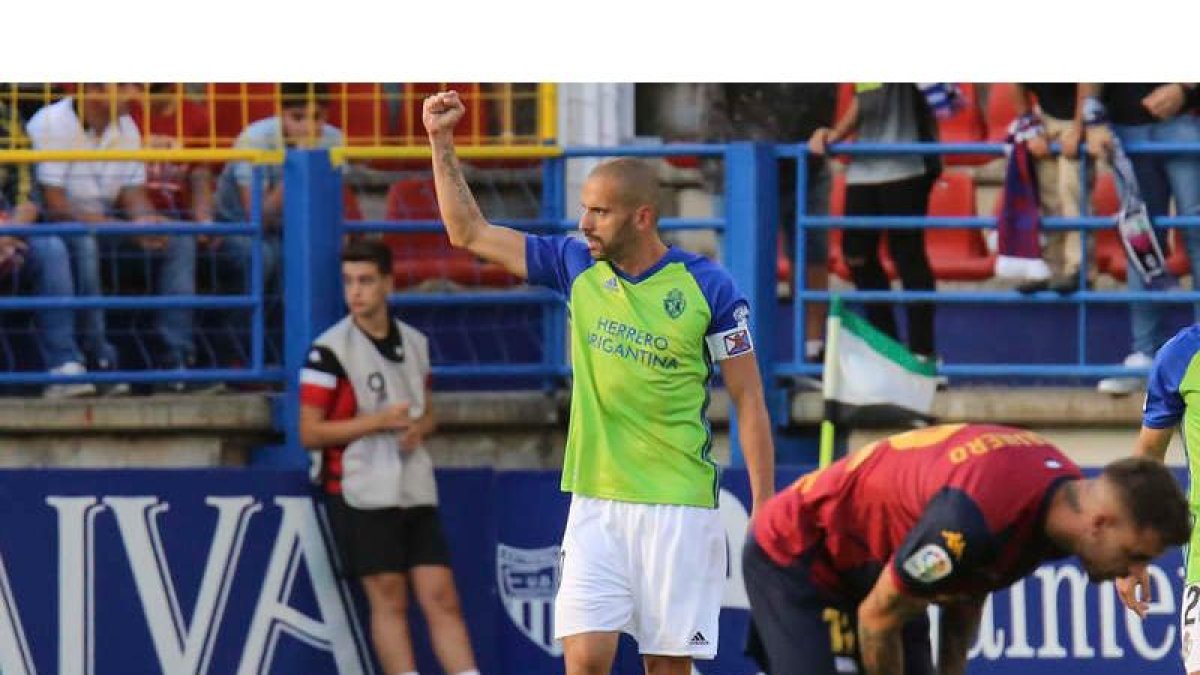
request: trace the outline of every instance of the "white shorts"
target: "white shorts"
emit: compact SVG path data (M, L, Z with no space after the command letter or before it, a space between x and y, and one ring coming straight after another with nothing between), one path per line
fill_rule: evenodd
M1196 611L1197 597L1200 593L1200 584L1189 584L1184 586L1183 600L1181 607L1180 621L1181 651L1186 673L1195 673L1200 672L1200 621Z
M554 609L554 639L587 632L625 631L637 641L640 654L713 659L717 653L719 616L727 568L727 544L719 510L687 506L640 504L576 496L572 500L561 551L562 573Z

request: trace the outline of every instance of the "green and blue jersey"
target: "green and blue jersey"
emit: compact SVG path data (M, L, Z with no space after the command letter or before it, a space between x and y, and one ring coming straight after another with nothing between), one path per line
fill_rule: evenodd
M566 296L570 317L571 356L574 376L569 427L561 487L565 491L591 497L640 503L685 505L716 508L720 471L711 456L711 431L706 418L712 362L752 352L748 304L726 271L709 259L671 247L657 264L635 278L627 275L605 261L593 260L584 242L567 236L529 236L525 247L529 282L554 289Z
M1180 427L1190 479L1188 498L1193 524L1200 515L1200 493L1195 479L1200 463L1195 453L1200 449L1200 324L1195 324L1180 331L1159 350L1155 357L1149 379L1143 413L1143 426L1154 429L1166 429ZM1191 584L1200 580L1200 560L1195 559L1200 553L1200 529L1193 527L1192 536L1186 551L1186 583Z

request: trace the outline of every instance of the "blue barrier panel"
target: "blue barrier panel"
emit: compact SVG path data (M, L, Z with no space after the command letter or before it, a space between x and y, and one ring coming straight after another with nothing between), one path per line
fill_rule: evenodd
M338 580L305 475L295 472L259 471L25 471L0 471L0 511L6 526L0 530L0 670L7 675L40 673L133 675L157 673L366 673L365 633L348 607L349 585Z
M306 359L307 351L315 337L336 321L343 306L339 258L341 249L338 224L342 221L340 176L331 166L326 150L289 151L284 163L284 179L287 186L284 216L287 226L283 234L284 263L284 357L286 394L283 404L282 421L287 440L286 446L256 453L254 462L303 469L308 466L308 459L299 441L299 373Z
M331 552L322 509L303 472L262 469L174 471L0 471L0 626L0 671L8 675L42 673L121 675L161 673L237 673L241 675L358 675L372 672L365 604L358 587L338 577L336 555ZM479 469L438 471L442 515L464 611L481 671L490 675L547 675L563 673L559 647L550 639L557 552L570 501L559 489L557 471L499 472ZM1166 675L1179 672L1177 617L1182 604L1180 554L1173 550L1150 567L1155 600L1144 623L1121 608L1110 583L1088 586L1083 571L1071 561L1044 565L1022 582L990 598L972 655L971 672L998 675L1091 675L1099 671ZM745 471L731 470L724 474L720 508L731 554L723 601L718 659L695 664L700 675L752 675L757 671L741 653L749 616L740 567L740 552L748 526L749 489ZM413 606L414 643L421 673L439 673L422 622ZM614 674L641 674L641 663L631 641L624 639ZM799 467L779 471L781 485L796 478Z
M139 294L144 290L134 282L134 295L120 280L129 263L111 260L112 248L100 245L103 275L104 292L114 295L78 296L0 296L0 313L31 312L41 309L111 309L107 316L107 337L117 349L120 370L94 371L78 376L52 375L44 371L36 331L31 345L13 350L9 340L21 332L0 331L0 338L10 370L0 373L0 386L53 384L76 382L111 383L138 383L225 381L279 381L283 374L277 363L265 366L264 349L263 283L261 209L262 167L254 166L250 220L244 223L200 223L174 220L157 223L133 223L125 221L98 223L61 222L39 223L35 227L0 224L1 236L37 237L58 236L68 239L83 236L94 236L102 242L116 238L152 234L248 238L250 287L235 294L200 294L160 296ZM194 355L199 363L185 371L160 369L152 356L158 349L153 331L133 321L131 328L117 327L128 312L174 308L196 310L193 325ZM225 329L205 325L200 310L242 310L252 318L245 330L250 335L248 356L213 349L208 340L220 340ZM13 292L25 292L14 281ZM246 367L230 368L235 363ZM7 270L2 279L10 279ZM156 290L150 280L150 291Z
M787 397L771 375L770 356L773 352L773 334L768 328L776 290L774 280L777 241L773 235L779 212L778 197L775 187L777 172L771 146L759 143L732 143L726 153L726 219L730 229L724 240L725 265L739 289L748 299L751 309L751 329L769 415L781 425L788 415ZM730 415L731 462L733 466L744 466L744 459L740 447L736 415Z
M1154 291L1080 292L1064 297L1048 291L1023 296L1014 290L995 292L917 292L889 290L841 294L852 303L869 301L959 303L1061 303L1074 305L1076 354L1073 364L1053 364L1050 370L1028 363L951 364L938 369L944 375L990 378L1013 378L1035 375L1094 378L1127 375L1137 376L1143 373L1108 364L1097 365L1088 358L1086 337L1090 304L1185 303L1200 297L1192 293ZM795 221L787 225L795 229L799 255L794 263L792 310L792 358L777 361L773 372L779 376L801 376L821 374L821 364L804 363L804 309L808 301L827 302L831 293L806 289L804 248L807 229L847 228L845 229L918 227L926 229L961 228L996 228L996 217L911 217L846 215L838 217L812 215L804 212L807 162L798 160L797 186L798 204ZM841 143L831 146L827 156L948 155L965 154L1004 155L1005 145L995 143ZM1114 218L1081 216L1073 218L1045 217L1041 225L1047 230L1076 230L1090 232L1115 228ZM1137 142L1123 146L1130 155L1200 155L1200 142L1160 143ZM1153 219L1157 228L1200 228L1200 217L1155 215ZM806 143L775 146L775 156L802 159L809 157ZM1089 197L1086 162L1080 162L1080 213L1088 213ZM1086 286L1090 260L1086 238L1081 237L1080 287ZM1059 153L1061 148L1053 143L1051 152Z

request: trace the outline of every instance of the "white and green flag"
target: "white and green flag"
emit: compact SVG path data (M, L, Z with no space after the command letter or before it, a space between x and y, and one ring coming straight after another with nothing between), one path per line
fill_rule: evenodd
M836 296L831 303L827 329L823 384L826 419L836 425L863 426L905 426L929 420L937 384L936 366L934 362L916 357L903 345L874 327L864 318L847 310Z

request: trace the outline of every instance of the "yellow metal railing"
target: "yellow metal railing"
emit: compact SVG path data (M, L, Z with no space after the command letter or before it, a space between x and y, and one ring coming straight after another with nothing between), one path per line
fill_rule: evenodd
M563 152L560 147L543 145L485 146L472 146L468 145L458 148L457 153L461 158L471 160L505 160L538 159L561 156ZM428 159L432 156L428 145L420 146L343 147L333 148L330 152L332 162L336 164L348 161L355 161L389 159L407 160L420 159Z
M348 146L358 148L424 147L426 140L420 117L421 103L427 95L450 87L461 93L469 112L456 137L461 146L494 147L523 147L554 145L556 138L557 113L556 86L548 83L326 83L324 96L317 97L310 86L309 95L322 100L327 122L343 131ZM71 95L78 108L86 100L105 99L113 112L130 112L146 137L145 111L154 111L156 137L166 137L171 147L209 149L230 147L242 129L256 120L279 114L284 100L279 83L123 83L91 88L79 83L0 83L0 100L5 108L0 116L10 131L0 139L0 148L21 149L29 147L27 139L15 131L40 107ZM193 116L207 123L193 123Z
M239 161L260 164L279 164L283 162L284 151L275 151L223 148L197 149L92 150L60 150L0 149L0 164L22 164L46 162L87 162L122 161L199 163L204 162L232 162Z

